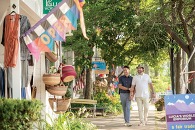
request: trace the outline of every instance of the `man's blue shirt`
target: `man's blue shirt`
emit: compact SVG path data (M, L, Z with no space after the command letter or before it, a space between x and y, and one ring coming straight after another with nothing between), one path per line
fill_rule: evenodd
M133 77L129 75L127 78L124 74L123 77L122 75L119 79L119 84L120 84L125 87L130 88L132 84L132 81ZM130 91L128 90L123 90L119 88L119 93L130 93Z

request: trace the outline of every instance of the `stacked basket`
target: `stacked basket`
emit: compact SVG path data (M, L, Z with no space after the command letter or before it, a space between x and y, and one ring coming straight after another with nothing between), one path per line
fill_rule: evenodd
M43 82L45 83L46 89L51 95L55 95L54 96L54 98L49 98L49 102L51 107L55 113L59 113L67 111L67 110L70 105L70 98L64 98L68 88L68 86L65 86L63 82L69 82L73 80L75 78L76 74L76 73L73 67L69 65L64 66L66 65L61 66L61 64L59 68L62 68L57 72L63 72L60 74L61 73L48 74L44 74L43 77ZM63 96L63 98L59 99L58 100L55 96Z

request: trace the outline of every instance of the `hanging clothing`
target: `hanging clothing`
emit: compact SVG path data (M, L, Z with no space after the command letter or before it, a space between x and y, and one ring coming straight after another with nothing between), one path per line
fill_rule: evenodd
M9 67L5 70L7 70L6 75L7 73L6 77L7 81L7 95L8 97L6 98L12 98L13 96L13 89L12 91L13 87L13 82L12 69L13 68Z
M23 38L24 37L20 37L20 50L21 58L22 62L24 60L31 60L32 56L31 58L30 53L27 47ZM27 17L28 16L20 15L20 36L22 36L27 31L31 28L31 25Z
M32 61L33 61L32 56L30 56L30 53L27 47L23 38L24 37L20 37L20 49L21 65L21 97L24 99L26 99L26 88L28 85L28 71L29 65L30 65L32 64L28 64ZM22 36L27 31L31 28L31 25L27 17L23 15L20 15L20 36Z
M5 97L5 78L4 69L0 67L0 98Z
M5 47L4 56L4 66L5 68L10 67L15 67L17 63L18 55L19 46L19 42L18 37L19 39L18 33L19 25L20 15L18 14L10 15L10 14L6 16L4 20L3 37L2 43Z
M22 97L25 98L26 96L25 97L26 94L25 87L27 87L28 77L28 65L33 65L33 60L31 55L30 57L30 53L25 43L23 38L20 38L19 40L18 29L20 29L20 36L24 34L25 32L31 28L31 25L27 17L23 15L16 14L14 15L7 15L4 20L4 24L2 40L2 44L5 46L4 62L5 67L8 68L7 71L7 78L8 96L11 97L12 97L12 90L13 86L12 81L13 77L12 72L12 67L15 67L17 62L18 56L19 44L20 42L20 51L21 67L21 91ZM20 23L20 27L19 25Z

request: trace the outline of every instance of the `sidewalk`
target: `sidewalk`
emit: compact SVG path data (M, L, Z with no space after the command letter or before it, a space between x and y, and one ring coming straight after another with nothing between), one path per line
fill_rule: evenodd
M138 126L139 122L138 115L137 106L135 102L132 103L131 118L131 122L132 126L130 127L124 126L124 122L123 115L115 116L110 116L110 115L105 117L101 117L91 118L89 120L98 127L98 130L133 130L137 129L142 130L166 130L166 122L164 121L162 121L159 119L166 115L164 111L160 112L158 112L156 111L154 106L152 105L150 105L149 110L148 124L145 126Z

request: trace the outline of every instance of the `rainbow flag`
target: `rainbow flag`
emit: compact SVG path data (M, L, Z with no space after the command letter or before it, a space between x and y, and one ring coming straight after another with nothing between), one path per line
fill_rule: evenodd
M29 50L32 54L36 60L38 60L42 51L45 52L49 52L53 50L54 41L65 41L66 37L65 39L66 33L67 33L71 30L76 30L77 28L77 20L79 17L79 12L74 1L75 0L62 0L62 2L61 2L46 15L40 20L23 35L22 36ZM83 4L84 0L79 0L81 6L85 5Z
M85 3L85 0L79 0L81 8L82 7L83 7Z

